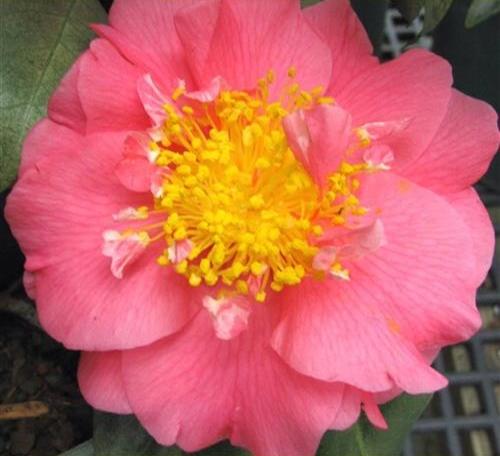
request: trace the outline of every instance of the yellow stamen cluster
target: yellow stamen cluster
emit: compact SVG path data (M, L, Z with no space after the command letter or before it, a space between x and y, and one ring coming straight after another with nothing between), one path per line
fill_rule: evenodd
M333 103L332 99L324 96L321 86L306 92L295 81L295 69L291 68L288 75L290 80L276 102L269 102L270 93L275 77L272 72L259 81L255 92L224 90L210 103L191 102L182 106L170 104L165 106L167 117L163 127L163 139L150 145L156 156L156 164L163 172L161 195L155 198L151 214L165 213L164 223L152 225L151 240L164 239L166 243L165 253L157 260L160 265L171 265L167 248L189 242L190 250L186 258L172 265L178 273L184 275L192 286L217 284L241 294L252 294L260 303L266 299L266 290L280 291L284 286L298 284L306 275L314 275L311 262L318 251L315 241L323 234L325 227L344 224L348 215L360 216L366 212L355 195L360 183L357 176L368 169L365 164L343 163L328 179L327 189L320 190L289 148L282 125L283 117L298 109L310 109L321 103ZM181 86L171 96L176 100L181 98L185 90ZM337 263L333 272L348 273Z

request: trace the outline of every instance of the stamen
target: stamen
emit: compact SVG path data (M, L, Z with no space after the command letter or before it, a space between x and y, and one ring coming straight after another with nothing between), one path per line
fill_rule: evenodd
M277 78L272 70L258 82L256 92L220 90L220 84L214 85L213 96L189 97L183 82L174 90L171 97L177 104L164 104L166 118L161 128L161 138L151 143L149 156L158 170L152 177L152 207L126 208L114 216L115 220L139 220L152 219L149 225L114 234L105 252L117 264L115 245L127 245L124 265L136 258L137 252L153 242L165 242L165 249L157 259L158 266L172 267L193 286L219 286L226 296L218 300L207 298L206 304L220 330L220 338L233 337L247 321L246 305L234 298L264 302L270 291L279 292L285 287L299 284L306 277L323 277L329 275L348 280L350 275L333 252L326 252L318 246L326 228L344 227L352 217L362 217L367 211L357 196L362 174L376 171L389 160L387 156L369 155L360 163L344 162L328 176L326 189L320 189L290 149L284 129L284 118L333 101L320 86L308 91L302 89L296 80L297 70L293 67L288 70L288 82L277 101L270 101L270 87ZM115 272L120 275L124 267L114 265ZM189 104L182 105L179 101L188 99Z

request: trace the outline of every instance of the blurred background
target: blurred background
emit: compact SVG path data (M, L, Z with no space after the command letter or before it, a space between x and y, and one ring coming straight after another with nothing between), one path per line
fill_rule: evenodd
M1 193L0 244L0 403L22 403L28 401L38 401L40 409L32 410L14 420L0 421L0 455L55 456L92 436L92 412L79 395L75 376L78 354L66 350L40 330L32 304L26 296L21 283L23 257L3 218L3 208L8 191ZM477 187L495 225L497 244L495 260L487 280L479 291L477 299L483 319L483 328L471 341L444 350L434 365L450 379L450 386L433 397L430 405L413 429L405 444L404 456L500 456L500 246L500 158L498 154L488 173ZM418 46L430 49L446 58L453 65L455 86L466 94L488 101L498 112L500 97L499 57L500 53L500 15L493 16L471 29L463 28L470 0L455 0L442 22L430 33L423 33L426 16L422 12L409 24L391 2L380 0L352 0L353 5L368 31L380 58L384 60L395 58L409 47ZM113 0L100 0L104 8L109 9ZM30 420L30 413L39 418Z

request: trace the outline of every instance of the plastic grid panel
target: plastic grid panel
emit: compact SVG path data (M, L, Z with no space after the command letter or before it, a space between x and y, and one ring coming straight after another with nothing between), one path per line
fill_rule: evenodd
M449 379L449 386L435 395L426 413L414 426L410 436L405 443L403 456L493 456L500 455L500 252L499 244L500 234L500 194L488 191L482 187L480 194L495 222L495 230L497 241L496 254L488 278L482 288L478 291L477 302L483 318L483 329L468 343L444 349L433 365Z

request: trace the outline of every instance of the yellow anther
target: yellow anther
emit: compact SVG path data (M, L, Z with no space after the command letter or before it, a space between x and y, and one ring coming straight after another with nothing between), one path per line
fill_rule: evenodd
M265 302L266 296L266 292L264 291L259 291L255 296L256 301L261 303Z
M348 217L363 216L368 210L362 206L358 191L362 173L379 172L364 163L352 163L347 159L325 179L325 189L320 189L292 152L283 128L283 118L298 109L313 109L319 105L335 101L325 95L321 85L305 91L296 80L297 70L292 66L287 73L289 79L277 97L269 101L269 87L278 79L272 70L259 80L258 91L222 90L213 101L182 104L182 96L186 91L183 82L172 92L172 99L177 103L164 105L166 118L160 130L160 136L149 144L149 159L158 168L161 188L151 205L135 208L135 220L148 220L144 229L128 231L122 235L138 235L145 246L152 242L164 242L166 247L189 248L180 263L172 265L166 251L155 259L160 266L170 265L194 287L219 285L223 296L252 293L257 302L264 302L269 289L279 293L284 287L299 284L306 276L322 280L329 273L347 281L350 273L339 263L333 264L330 271L319 273L312 267L319 239L327 228L344 225ZM354 130L360 141L345 152L344 157L360 156L353 153L366 144L367 132ZM257 291L250 285L258 278L260 284Z
M158 257L157 260L158 265L162 266L166 266L170 264L170 262L168 258L164 255L162 255Z
M184 85L180 85L173 91L172 95L172 99L175 101L177 101L180 97L186 93L186 89Z
M176 270L178 273L183 274L187 271L188 265L188 264L187 260L183 260L183 261L178 264L177 263Z
M265 203L263 196L260 194L256 194L258 195L254 195L249 199L251 207L255 209L259 209L263 207Z
M317 99L318 104L333 104L335 103L335 99L332 97L321 97Z
M257 276L262 274L265 270L265 265L260 262L256 261L253 261L251 265L251 273Z

